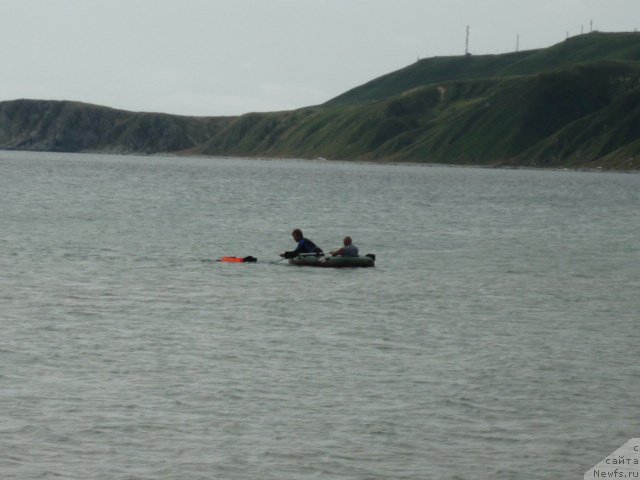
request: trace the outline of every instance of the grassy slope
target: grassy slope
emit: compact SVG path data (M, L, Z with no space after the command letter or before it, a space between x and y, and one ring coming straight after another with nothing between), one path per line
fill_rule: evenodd
M485 78L535 74L573 66L577 64L595 62L606 60L629 61L640 61L640 33L595 33L570 38L549 48L498 55L435 57L422 60L403 69L385 75L353 89L329 101L325 105L346 105L381 101L414 88L426 85L452 81Z
M640 168L636 160L621 162L621 156L628 158L636 155L640 121L640 67L630 62L599 62L535 75L455 81L415 88L381 102L319 107L275 114L254 114L242 117L214 137L203 150L204 154L231 153L241 155L293 156L474 164L545 166L602 166L612 168Z

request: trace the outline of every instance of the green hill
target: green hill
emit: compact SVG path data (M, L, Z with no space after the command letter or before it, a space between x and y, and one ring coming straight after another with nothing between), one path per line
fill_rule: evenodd
M376 103L318 107L274 114L253 114L244 116L232 122L197 150L201 153L218 154L318 157L368 160L485 165L512 165L546 167L567 167L640 168L638 142L640 135L640 66L631 62L599 62L535 75L454 81L420 87Z
M426 59L362 85L321 105L286 112L252 113L237 117L197 118L148 113L133 113L71 102L17 101L0 103L0 148L70 151L167 152L197 154L318 158L354 160L549 167L596 167L618 169L640 169L640 33L592 34L571 38L550 48L500 55L445 57Z
M414 64L383 76L351 90L327 102L326 105L344 105L380 101L420 86L452 81L536 74L571 67L579 64L610 60L639 62L640 58L640 33L594 33L570 38L563 42L549 48L497 55L438 57L421 60Z

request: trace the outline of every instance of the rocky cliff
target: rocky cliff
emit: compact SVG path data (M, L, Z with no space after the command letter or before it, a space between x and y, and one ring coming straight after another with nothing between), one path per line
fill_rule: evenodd
M0 101L0 149L77 152L150 153L182 151L201 145L214 135L230 121L226 118L208 118L188 117L154 113L136 113L76 102L33 100Z

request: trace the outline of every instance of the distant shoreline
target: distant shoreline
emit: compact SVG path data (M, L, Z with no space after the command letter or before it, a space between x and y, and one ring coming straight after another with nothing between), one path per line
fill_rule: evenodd
M573 168L496 165L467 165L448 163L436 163L397 161L378 160L380 161L362 160L329 159L311 158L283 157L224 155L207 155L172 153L124 153L103 151L67 152L32 150L22 150L0 149L0 153L4 152L11 153L25 154L29 153L59 155L86 155L128 157L146 157L179 158L234 160L232 159L243 160L266 161L332 163L357 164L376 166L395 165L399 166L432 168L436 167L499 170L549 171L566 172L605 173L640 174L640 169L627 170L621 169L592 168L580 167Z

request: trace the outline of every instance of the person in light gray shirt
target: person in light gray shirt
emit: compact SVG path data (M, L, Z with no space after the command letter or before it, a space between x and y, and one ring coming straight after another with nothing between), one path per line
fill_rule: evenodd
M346 236L343 241L344 247L340 248L337 250L331 252L332 256L358 257L359 251L358 247L352 243L352 237Z

